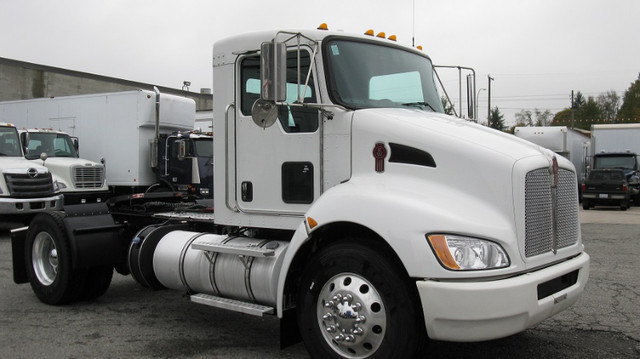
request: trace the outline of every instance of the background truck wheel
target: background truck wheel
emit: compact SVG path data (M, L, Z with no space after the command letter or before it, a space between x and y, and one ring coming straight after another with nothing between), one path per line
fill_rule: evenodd
M110 264L105 266L96 267L88 269L87 276L84 287L79 297L82 300L92 300L97 298L104 294L109 288L113 275L113 268Z
M26 237L25 255L28 278L34 292L41 301L48 304L56 305L68 303L76 299L84 287L86 278L86 272L72 269L70 245L62 222L63 214L56 212L50 212L36 215L31 222Z
M308 350L314 358L372 357L391 358L411 358L420 353L423 344L427 341L422 312L418 304L415 286L403 271L376 251L363 245L351 242L337 244L326 248L313 257L302 276L298 294L297 314L300 333Z

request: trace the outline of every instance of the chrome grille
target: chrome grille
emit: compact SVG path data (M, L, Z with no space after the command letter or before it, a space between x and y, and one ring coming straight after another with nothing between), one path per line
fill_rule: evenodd
M555 225L556 249L566 247L576 243L579 235L578 224L577 193L577 180L574 172L562 169L558 170L558 185L556 193L555 219L554 214L551 184L551 176L547 167L528 172L525 179L525 256L529 257L552 251L554 247L554 223Z
M54 194L52 177L50 173L42 174L39 175L34 178L25 173L24 174L10 173L5 173L4 176L11 196L21 198L34 198L51 196Z
M73 170L74 186L77 188L81 188L85 189L92 188L101 188L104 180L104 168L98 167L74 167Z

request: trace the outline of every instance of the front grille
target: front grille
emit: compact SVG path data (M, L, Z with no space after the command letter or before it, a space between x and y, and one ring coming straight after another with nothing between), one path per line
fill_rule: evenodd
M34 178L25 173L26 174L5 173L4 176L11 196L21 198L32 198L52 196L54 194L53 189L53 181L50 173L40 174Z
M87 189L92 188L101 188L104 180L104 169L100 167L74 167L73 170L74 186L77 188Z
M528 172L525 179L525 256L529 257L545 253L553 250L570 246L576 243L579 237L577 198L577 181L575 173L569 170L559 169L558 174L558 186L556 191L555 212L555 218L554 213L551 183L551 176L547 167Z

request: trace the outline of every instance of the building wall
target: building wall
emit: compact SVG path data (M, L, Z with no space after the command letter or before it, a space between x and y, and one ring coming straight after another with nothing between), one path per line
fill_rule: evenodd
M9 101L48 97L53 97L124 91L139 89L153 90L154 85L70 70L23 62L4 58L0 58L0 101ZM213 103L211 94L192 92L158 86L161 93L167 93L195 99L197 111L211 110Z

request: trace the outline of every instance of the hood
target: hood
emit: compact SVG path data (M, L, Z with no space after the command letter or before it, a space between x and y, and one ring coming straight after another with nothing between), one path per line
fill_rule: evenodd
M33 168L37 170L41 174L49 172L47 168L41 165L25 159L21 157L0 157L0 167L3 173L25 173L27 169Z

